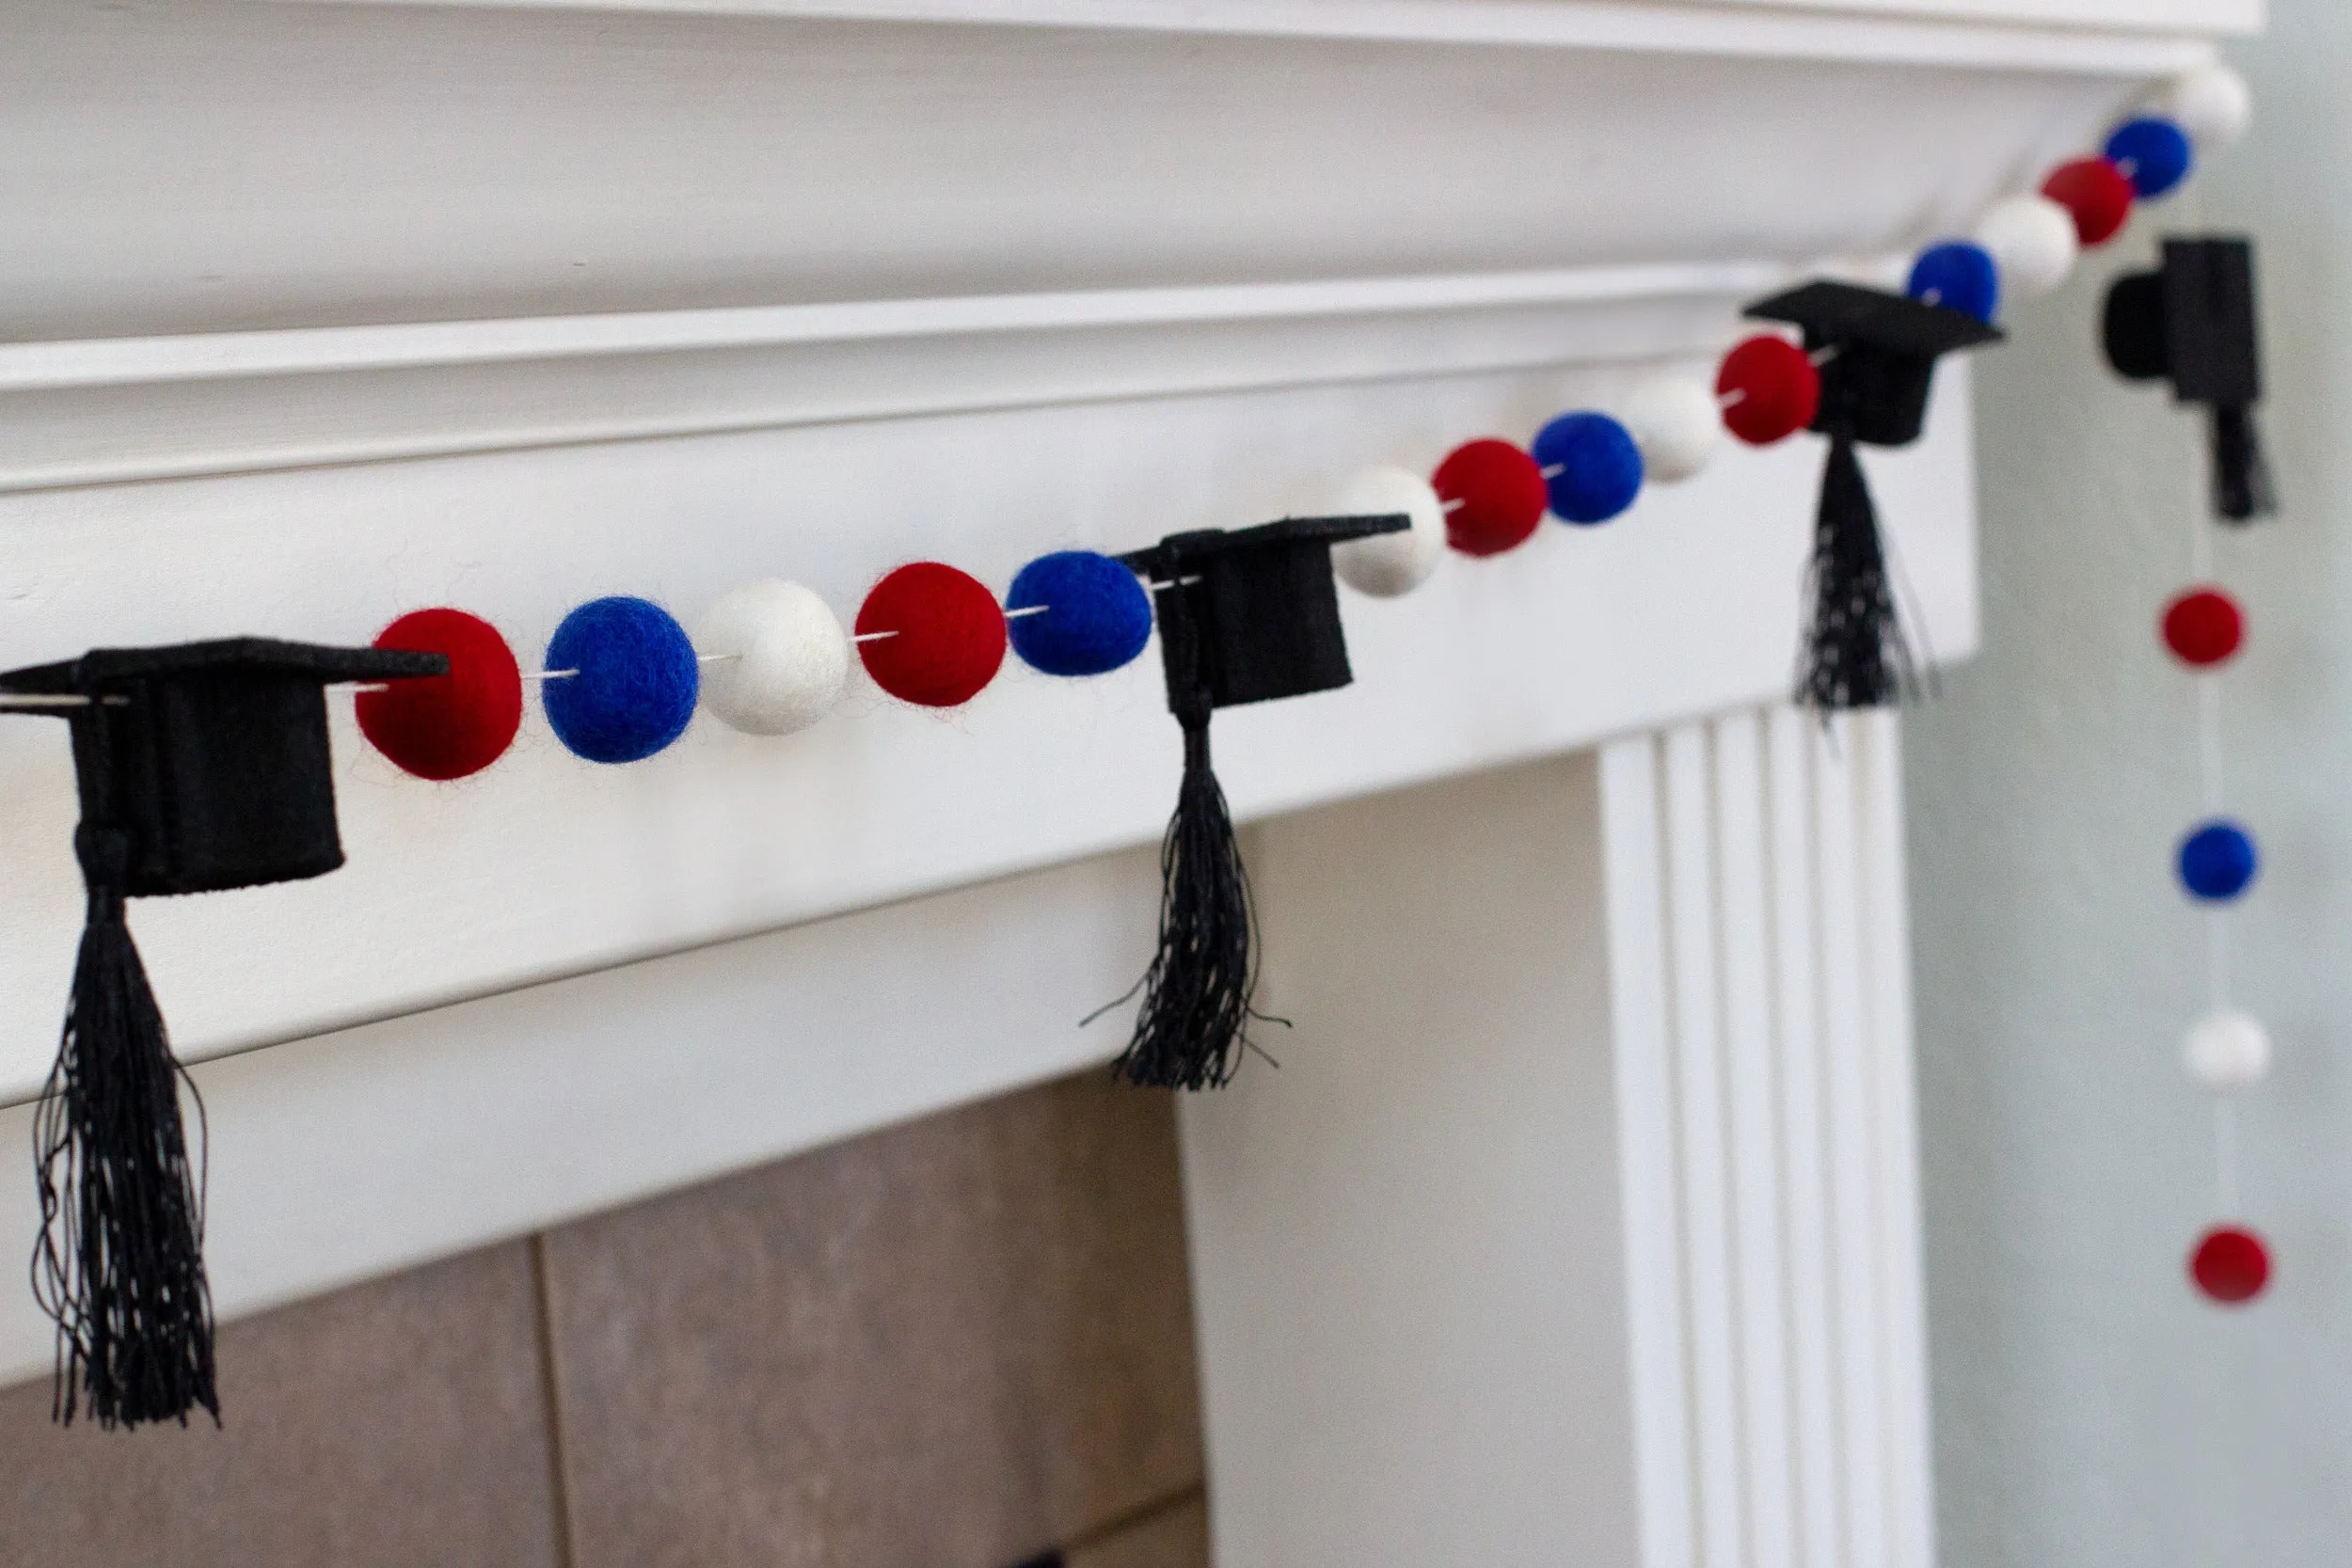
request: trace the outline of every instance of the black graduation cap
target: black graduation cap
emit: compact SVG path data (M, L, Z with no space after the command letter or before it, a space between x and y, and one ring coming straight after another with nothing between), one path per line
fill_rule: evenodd
M214 891L319 876L341 865L324 689L329 683L446 674L442 655L238 639L156 648L95 650L74 660L0 673L0 711L52 713L70 721L82 815L74 841L88 894L87 913L59 1053L34 1125L43 1227L35 1259L35 1293L58 1325L56 1418L70 1423L82 1401L102 1427L179 1419L199 1405L218 1419L199 1183L191 1176L177 1093L183 1077L125 921L126 897Z
M1916 685L1914 661L1903 633L1871 499L1855 449L1859 445L1903 447L1920 436L1936 361L1944 354L2001 341L2002 332L1964 311L1848 283L1818 279L1746 307L1746 316L1797 325L1821 376L1820 399L1812 428L1830 438L1808 581L1809 622L1797 686L1798 700L1819 710L1867 707L1895 703Z
M2104 311L2103 342L2110 366L2129 380L2170 380L2176 402L2207 406L2212 422L2214 511L2224 519L2240 523L2275 511L2275 499L2250 412L2260 399L2259 326L2251 241L2240 236L2166 239L2159 269L2122 275L2109 288Z
M1964 311L1850 283L1818 279L1745 308L1745 316L1797 325L1821 373L1821 394L1812 430L1834 436L1841 433L1862 444L1899 447L1917 439L1922 428L1935 361L1942 355L2002 340L2002 332Z
M1216 708L1340 689L1352 680L1330 558L1333 544L1409 528L1409 517L1400 514L1287 519L1246 530L1183 532L1120 558L1151 584L1157 611L1168 705L1184 731L1185 757L1178 804L1162 844L1163 895L1158 951L1137 989L1144 992L1132 1040L1114 1069L1132 1083L1198 1089L1228 1081L1254 1013L1254 916L1227 804L1212 768L1207 727Z

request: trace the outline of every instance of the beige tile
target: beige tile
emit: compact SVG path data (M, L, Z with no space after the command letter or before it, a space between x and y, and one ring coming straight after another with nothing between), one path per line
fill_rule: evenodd
M1207 1510L1202 1497L1197 1493L1185 1500L1065 1553L1064 1568L1210 1568Z
M1164 1095L1117 1086L1101 1071L910 1125L570 1227L548 1238L550 1297L579 1568L1001 1568L1193 1483L1200 1473L1197 1397L1172 1106Z
M217 1348L225 1425L105 1433L85 1425L53 1427L47 1381L0 1391L0 1562L63 1568L548 1568L558 1563L529 1249L520 1243L468 1256L224 1326Z

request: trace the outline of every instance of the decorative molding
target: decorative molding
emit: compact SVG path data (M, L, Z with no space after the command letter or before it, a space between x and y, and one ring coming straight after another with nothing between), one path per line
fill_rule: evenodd
M1789 277L1786 265L1759 261L614 314L0 345L0 492L1103 401L1481 372L1706 353L1720 347L1737 302Z
M2178 35L2257 32L2263 24L2265 0L289 0L302 4L417 7L445 4L532 10L983 25L1552 48L1687 52L1912 63L2158 72L2210 57L2210 46Z

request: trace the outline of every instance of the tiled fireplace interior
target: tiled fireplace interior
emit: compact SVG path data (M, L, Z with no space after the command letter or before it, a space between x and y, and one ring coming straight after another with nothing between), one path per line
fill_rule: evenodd
M1168 1097L1117 1088L1100 1071L982 1103L227 1326L219 1346L227 1427L113 1433L52 1427L46 1381L0 1392L0 1486L38 1560L48 1568L302 1564L302 1568L999 1568L1041 1559L1080 1568L1203 1568L1207 1560L1197 1390L1173 1116Z

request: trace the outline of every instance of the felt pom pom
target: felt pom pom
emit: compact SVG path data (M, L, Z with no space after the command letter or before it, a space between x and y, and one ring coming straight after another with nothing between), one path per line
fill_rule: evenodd
M2244 77L2224 65L2209 63L2180 73L2169 81L2159 97L2159 106L2198 143L2211 147L2227 146L2240 139L2251 119L2250 92Z
M1702 382L1688 375L1658 374L1642 382L1627 404L1624 422L1639 449L1646 480L1661 483L1678 483L1696 476L1709 461L1723 430L1723 415L1715 398Z
M397 681L356 695L356 717L364 736L387 758L411 775L441 782L479 772L503 753L517 733L522 711L521 683L516 660L503 637L486 621L455 608L435 608L409 612L394 621L374 639L373 647L442 654L451 665L446 675Z
M2006 199L1990 208L1976 229L1976 240L1994 261L2002 282L2022 296L2047 294L2064 282L2078 258L2080 244L2072 212L2042 195L2024 195Z
M1536 531L1548 503L1547 485L1535 459L1507 441L1481 437L1459 446L1443 460L1432 477L1432 486L1446 508L1448 542L1455 549L1473 556L1498 555L1521 544Z
M2233 1226L2218 1226L2207 1230L2200 1239L2189 1259L2189 1272L2197 1289L2216 1303L2233 1306L2250 1301L2265 1289L2271 1270L2267 1247L2260 1236L2249 1228Z
M2193 158L2189 137L2180 125L2167 118L2145 116L2127 120L2111 132L2103 150L2106 159L2126 174L2138 198L2157 198L2175 189L2190 173Z
M2252 837L2239 825L2226 818L2217 818L2201 825L2183 840L2178 850L2177 870L2185 888L2198 899L2211 903L2231 900L2242 894L2258 871L2258 856Z
M854 627L860 639L859 654L870 676L886 691L903 701L926 706L953 707L969 701L987 686L1001 666L1009 639L1003 610L985 585L954 567L936 562L914 562L892 571L878 583L862 605Z
M1909 273L1905 291L1912 298L1963 311L1989 324L1998 311L2000 280L1998 265L1990 251L1973 242L1942 242L1922 252Z
M2161 630L2166 646L2176 657L2191 667L2204 668L2219 664L2233 656L2242 644L2244 622L2240 608L2227 594L2216 588L2204 587L2185 592L2170 602L2162 616Z
M598 763L620 764L641 760L661 751L682 735L691 719L700 688L696 653L683 627L660 607L640 597L610 596L580 605L565 616L548 646L541 704L559 740L578 756ZM558 671L578 672L556 679Z
M1045 673L1063 676L1096 676L1132 661L1146 646L1153 626L1151 597L1134 570L1111 557L1085 550L1053 552L1028 562L1015 577L1006 600L1011 647L1027 664Z
M1768 334L1752 337L1734 347L1722 360L1716 387L1724 424L1740 439L1753 445L1770 445L1809 426L1818 413L1820 394L1820 372L1801 347L1782 337Z
M2184 1061L2192 1078L2201 1085L2217 1093L2246 1088L2264 1080L2268 1070L2272 1053L2268 1032L2259 1021L2241 1011L2226 1008L2208 1014L2192 1026L2184 1041Z
M1634 439L1622 424L1603 413L1581 411L1560 415L1540 429L1530 450L1546 480L1549 509L1567 523L1592 526L1621 515L1637 498L1644 480L1643 459Z
M743 584L719 598L696 624L692 639L696 651L710 660L701 666L701 704L716 717L738 731L765 736L790 734L813 725L832 708L842 691L848 672L849 642L836 615L820 596L803 585L771 579Z
M1376 515L1401 513L1412 519L1409 530L1345 541L1331 547L1331 560L1337 576L1356 591L1376 597L1397 597L1415 589L1436 570L1443 557L1447 542L1446 512L1437 491L1422 478L1400 467L1381 467L1358 473L1323 510L1332 515Z
M2053 171L2042 185L2042 194L2064 208L2072 214L2079 243L2085 246L2101 245L2120 231L2128 218L2136 195L2131 182L2117 166L2103 156L2071 161Z

